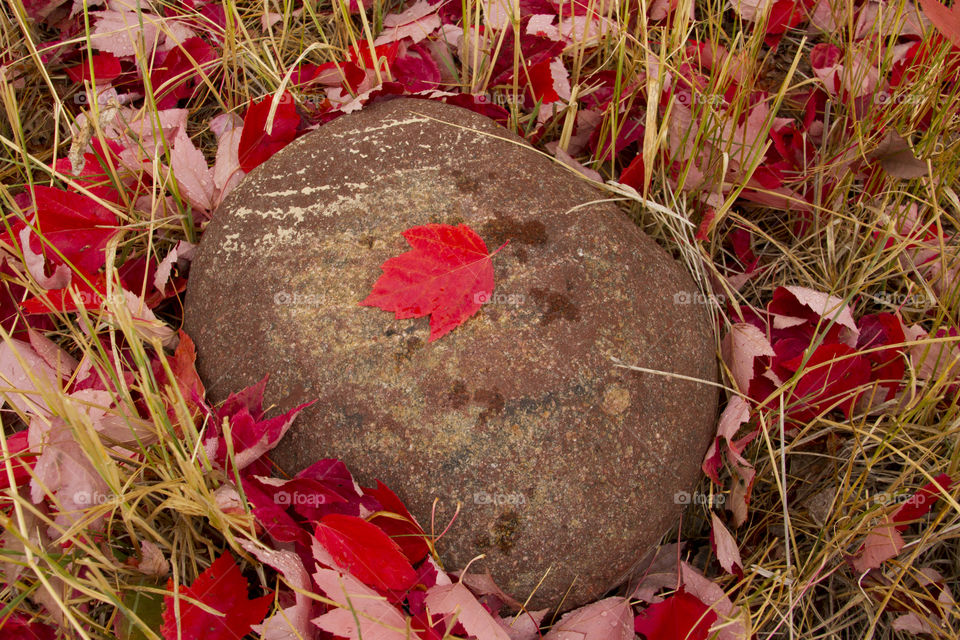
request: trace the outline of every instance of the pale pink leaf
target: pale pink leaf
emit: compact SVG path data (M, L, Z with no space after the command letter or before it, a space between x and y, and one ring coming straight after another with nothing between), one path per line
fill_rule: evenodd
M43 393L52 393L59 388L59 377L56 370L49 366L41 356L27 343L11 338L0 343L0 385L3 389L0 393L5 401L26 413L48 415L50 410L43 398Z
M170 572L170 567L169 563L165 558L160 548L155 544L147 540L140 541L142 558L136 568L144 574L159 577L167 576Z
M755 22L763 15L774 2L774 0L728 0L728 4L739 16L748 21Z
M905 543L902 537L894 524L888 516L868 534L860 550L851 560L851 564L856 571L863 573L872 569L879 568L884 561L894 557L901 551Z
M34 476L31 480L31 500L37 504L49 495L54 496L60 508L55 520L58 525L72 525L79 519L85 509L109 501L112 496L105 481L101 478L84 450L76 440L69 426L61 418L53 417L48 419L34 418L30 421L28 440L31 450L39 453L34 470ZM95 521L90 526L97 526Z
M334 635L353 640L408 640L408 618L375 591L352 576L333 569L318 568L314 576L314 581L327 598L335 602L339 607L312 620L317 627Z
M384 17L383 24L384 28L374 42L375 46L396 42L409 37L413 43L419 42L429 36L441 26L441 20L437 13L438 5L431 6L426 0L419 0L401 14L390 14Z
M213 208L215 188L213 176L202 153L181 128L177 133L171 153L171 168L181 194L190 204L200 209L209 211Z
M735 574L742 572L742 562L739 550L736 541L714 512L711 512L713 539L716 547L715 552L718 560L720 564L728 573Z
M263 549L250 540L241 540L239 545L258 559L262 563L270 566L282 574L289 585L294 588L295 604L275 613L260 624L252 626L253 631L260 634L266 640L282 640L298 638L310 638L313 633L309 618L313 601L305 594L312 592L310 577L299 555L292 551L282 550Z
M25 227L20 231L19 238L23 253L24 265L30 275L37 283L41 287L45 289L61 289L67 287L71 280L71 269L66 265L59 265L55 267L54 272L51 276L47 276L45 271L46 263L45 257L39 253L34 253L30 245L31 228Z
M558 146L555 149L555 156L560 162L576 171L588 179L598 182L604 182L601 174L595 170L586 167Z
M196 251L197 246L182 239L173 249L171 249L157 267L153 283L154 287L162 293L165 291L166 283L169 281L173 265L178 263L181 260L188 262L192 260Z
M544 640L634 640L634 616L629 601L622 597L610 597L584 606L564 614L557 624L544 636Z
M798 302L824 318L825 321L833 320L843 328L840 334L841 341L855 348L859 333L849 305L845 304L842 299L801 286L785 286Z
M425 601L431 613L445 616L449 623L454 617L461 623L469 635L486 640L510 640L509 635L468 589L460 582L449 585L437 585L428 589Z
M508 617L497 616L496 620L508 634L511 640L537 640L540 636L539 628L543 619L549 611L549 609L534 611L523 611L515 615Z
M29 342L35 351L51 369L57 372L61 378L66 378L73 374L79 364L76 359L58 346L57 344L34 329L30 328L28 331Z
M470 591L479 597L490 595L498 599L507 605L515 609L520 609L523 604L512 596L503 591L496 583L490 573L472 573L454 572L453 575L457 576L464 585L468 587ZM453 584L449 580L445 584Z
M722 356L730 370L738 389L743 393L747 393L751 382L754 378L755 358L767 356L771 357L775 355L773 348L766 336L760 329L750 323L737 323L732 325L722 344Z
M138 54L138 44L142 38L144 50L149 53L155 47L159 33L160 17L143 11L115 10L90 12L95 23L89 39L91 45L94 49L111 53L117 56L131 56Z
M553 24L557 17L556 15L546 14L536 14L531 16L527 23L526 30L526 34L547 38L554 41L559 41L562 39L557 26Z

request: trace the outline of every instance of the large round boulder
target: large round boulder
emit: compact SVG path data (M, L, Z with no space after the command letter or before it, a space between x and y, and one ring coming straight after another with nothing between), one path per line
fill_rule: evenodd
M271 456L290 474L324 457L340 457L367 487L380 478L402 498L428 533L440 533L461 510L437 546L446 570L457 570L482 554L469 570L490 573L505 591L535 607L570 607L601 596L628 574L633 564L674 524L681 508L674 494L692 489L715 426L716 389L690 379L716 380L717 370L711 326L685 270L593 187L489 119L460 108L424 100L397 99L340 118L293 142L251 173L217 210L203 237L187 291L186 328L197 344L199 372L214 400L269 375L268 397L281 409L316 398ZM401 232L427 223L466 224L479 234L491 251L509 242L493 259L496 290L479 312L448 334L431 343L428 318L396 319L392 313L359 304L371 291L385 260L409 250ZM613 359L679 377L618 368Z

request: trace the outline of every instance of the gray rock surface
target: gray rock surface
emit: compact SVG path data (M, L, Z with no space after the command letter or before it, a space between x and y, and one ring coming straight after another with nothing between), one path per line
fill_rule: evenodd
M502 588L522 601L536 589L531 606L568 608L604 595L675 521L680 511L673 493L692 489L715 426L716 389L695 382L615 368L610 359L707 380L717 379L716 352L702 305L677 303L676 294L696 291L686 272L611 203L596 203L605 196L570 172L530 149L505 129L472 112L434 102L405 99L371 105L299 139L252 172L219 208L205 233L187 291L186 328L197 344L199 372L216 401L269 373L268 398L283 408L314 397L319 401L301 415L272 458L290 474L323 457L340 457L366 487L379 477L401 497L428 532L444 530L460 502L461 512L438 546L446 570L457 570L482 553L470 571L491 573ZM452 333L428 345L428 318L395 320L392 313L359 305L381 273L380 263L409 249L400 232L428 223L469 224L492 250L510 241L493 259L496 287L492 301Z

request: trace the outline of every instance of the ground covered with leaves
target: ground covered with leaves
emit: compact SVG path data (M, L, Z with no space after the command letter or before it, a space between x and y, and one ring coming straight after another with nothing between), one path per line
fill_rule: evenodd
M348 638L607 639L959 637L960 617L951 587L960 577L960 406L958 223L960 12L931 0L650 0L466 0L263 2L196 0L16 0L1 9L0 97L6 117L0 126L3 217L0 307L3 467L0 474L0 634L14 638ZM701 291L686 302L710 309L723 368L724 406L697 491L676 497L691 507L634 580L598 602L562 615L526 609L485 577L438 564L443 528L415 522L389 487L359 487L341 462L324 459L292 478L275 478L268 457L301 408L276 416L262 405L262 383L214 407L206 400L190 338L179 329L191 258L216 207L244 176L285 145L330 120L400 94L449 102L490 116L599 186L694 274Z

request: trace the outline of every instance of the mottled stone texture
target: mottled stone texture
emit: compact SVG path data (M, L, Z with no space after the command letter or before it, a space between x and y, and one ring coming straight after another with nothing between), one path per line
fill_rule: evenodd
M677 293L695 291L685 271L611 203L582 205L605 197L585 182L529 148L502 127L472 112L433 102L405 99L371 105L358 114L345 116L292 143L249 175L220 207L204 236L187 292L186 329L198 345L200 374L214 400L270 374L269 399L284 407L316 397L272 458L291 473L322 457L341 457L365 485L379 477L398 493L428 532L445 529L459 501L463 510L438 546L446 569L458 569L482 553L470 571L492 573L500 586L523 601L546 574L531 604L567 608L603 595L674 522L680 511L673 493L692 489L715 425L716 390L690 381L615 368L610 359L712 381L717 374L711 331L702 306L676 303ZM391 313L359 305L379 276L381 262L408 249L401 231L428 223L469 224L492 250L510 241L493 259L496 282L494 299L454 332L428 345L428 319L395 320Z

